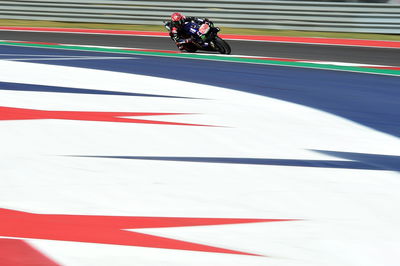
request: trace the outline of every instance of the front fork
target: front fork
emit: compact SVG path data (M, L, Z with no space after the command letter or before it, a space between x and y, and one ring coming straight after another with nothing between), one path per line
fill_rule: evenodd
M208 34L207 40L209 43L211 48L215 50L216 49L218 48L216 47L214 42L215 38L217 35L217 34L220 30L220 28L216 27L214 28L212 28L212 30L209 35Z

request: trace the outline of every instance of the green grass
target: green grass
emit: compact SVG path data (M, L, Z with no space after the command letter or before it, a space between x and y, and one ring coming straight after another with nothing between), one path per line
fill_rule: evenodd
M221 27L221 33L226 34L260 35L283 36L315 37L342 38L362 39L379 40L387 40L400 41L400 35L378 34L356 33L323 32L302 31L280 30L258 29L233 28L225 27ZM151 31L159 32L167 30L163 26L160 20L160 25L138 25L116 24L83 23L65 22L41 21L19 20L0 20L0 26L18 26L41 27L79 28L96 29L134 30Z

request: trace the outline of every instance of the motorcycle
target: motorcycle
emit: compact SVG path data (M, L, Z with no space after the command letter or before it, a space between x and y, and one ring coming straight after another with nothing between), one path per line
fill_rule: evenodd
M218 52L222 54L231 54L231 48L227 42L222 39L218 36L219 28L214 26L214 24L210 21L205 21L201 25L193 21L184 23L182 30L181 36L185 41L179 45L182 45L184 50L190 53L194 53L198 50L210 51L214 51ZM171 28L171 21L166 21L168 22L164 22L164 25L170 32Z

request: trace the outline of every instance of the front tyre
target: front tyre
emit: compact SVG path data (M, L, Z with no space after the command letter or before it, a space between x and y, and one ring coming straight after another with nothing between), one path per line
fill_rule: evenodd
M231 52L231 48L228 43L224 41L224 40L217 36L215 38L215 45L217 49L217 51L221 53L222 54L230 54Z

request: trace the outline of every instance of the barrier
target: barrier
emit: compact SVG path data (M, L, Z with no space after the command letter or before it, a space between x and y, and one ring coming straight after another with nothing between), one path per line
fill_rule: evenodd
M172 12L181 12L188 16L209 17L219 26L249 28L296 30L373 33L400 34L400 4L340 2L328 2L255 0L245 1L241 0L169 1L154 1L68 0L59 1L43 0L14 0L0 1L0 19L46 20L50 21L104 23L161 25L163 20L167 20Z

